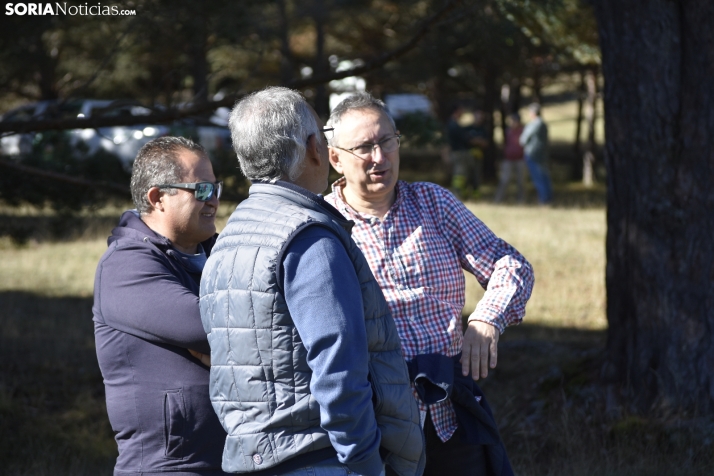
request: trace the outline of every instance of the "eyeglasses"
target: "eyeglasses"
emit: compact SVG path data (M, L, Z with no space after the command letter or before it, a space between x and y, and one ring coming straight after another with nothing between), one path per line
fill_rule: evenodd
M187 183L179 183L155 185L160 188L168 188L188 190L193 190L196 200L204 202L209 201L214 195L219 200L222 193L223 183L224 182L220 181L216 183L209 182Z
M369 143L364 144L351 148L342 148L334 145L330 147L346 151L361 159L368 159L373 153L377 146L379 146L384 154L396 151L400 146L400 141L401 135L397 134L393 136L373 144Z
M332 127L326 127L320 130L320 132L322 132L324 136L328 141L332 139L334 136L334 128Z

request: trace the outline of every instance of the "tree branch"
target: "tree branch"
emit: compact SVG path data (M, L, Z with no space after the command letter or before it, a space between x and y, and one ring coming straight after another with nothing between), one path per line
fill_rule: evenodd
M171 109L142 116L118 117L93 117L77 119L19 121L0 122L0 134L4 135L51 130L62 130L136 125L163 124L194 116L199 116L214 111L220 107L231 107L240 99L249 93L243 92L229 95L222 99L201 104L197 104L181 109ZM359 66L345 71L335 72L317 77L302 79L289 82L286 86L297 89L320 84L324 84L330 81L367 73L383 66L387 63L403 55L415 47L422 38L438 23L441 18L456 7L462 0L449 0L441 9L425 21L420 29L414 36L401 46Z
M325 75L291 81L286 86L293 88L298 89L318 84L323 84L333 80L341 79L366 73L382 67L387 63L403 55L415 47L418 43L444 15L456 7L460 0L450 0L437 12L424 22L421 29L409 40L401 46L374 59L360 66L339 72L332 73Z
M59 173L19 164L5 159L0 159L0 166L11 168L21 172L49 179L85 187L96 188L111 192L116 195L119 195L125 198L129 197L130 193L129 187L113 183L101 181L91 181Z
M0 122L0 134L13 133L39 132L49 130L62 130L136 125L163 124L186 118L203 114L224 106L230 106L246 94L240 94L227 97L221 100L188 107L184 109L171 109L142 116L112 117L103 117L99 116L79 119L16 121Z

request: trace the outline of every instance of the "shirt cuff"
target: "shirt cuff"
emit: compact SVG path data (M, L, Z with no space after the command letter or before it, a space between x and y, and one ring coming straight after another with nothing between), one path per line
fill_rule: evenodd
M384 462L382 461L378 448L368 459L357 463L348 463L346 465L351 471L361 475L370 476L379 476L384 469Z
M494 326L498 329L500 334L503 334L507 325L502 315L492 312L488 310L480 309L478 308L468 317L467 322L478 321L484 322L490 324Z

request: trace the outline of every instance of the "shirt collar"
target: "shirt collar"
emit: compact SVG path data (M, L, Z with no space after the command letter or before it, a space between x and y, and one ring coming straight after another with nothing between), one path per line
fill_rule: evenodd
M373 216L359 212L349 205L344 198L343 191L346 180L344 176L336 180L331 187L332 191L338 199L336 202L337 207L343 215L348 216L352 219L358 219L362 221L371 222L374 218ZM399 180L395 186L395 190L396 196L395 201L385 215L385 220L397 210L403 201L403 195L400 191L403 181Z
M199 274L202 272L207 260L207 256L203 246L199 243L197 247L197 253L193 254L187 254L175 249L171 250L176 255L174 255L178 260L190 273Z

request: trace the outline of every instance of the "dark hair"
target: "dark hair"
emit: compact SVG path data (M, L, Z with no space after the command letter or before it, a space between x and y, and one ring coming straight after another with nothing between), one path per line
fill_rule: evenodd
M138 211L143 215L151 212L152 208L147 198L147 192L151 187L161 184L181 182L185 172L177 160L178 153L182 150L192 151L207 158L206 150L199 144L183 137L166 136L154 139L144 145L138 153L133 165L131 181L131 192L133 201ZM174 189L162 189L166 194L173 195L178 192Z

